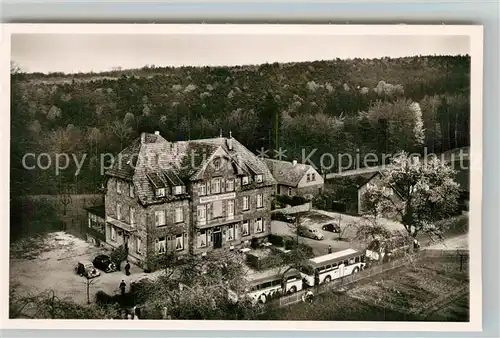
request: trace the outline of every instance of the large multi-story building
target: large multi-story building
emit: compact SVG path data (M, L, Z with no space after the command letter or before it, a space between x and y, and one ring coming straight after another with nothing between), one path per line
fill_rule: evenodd
M139 264L146 262L148 256L174 249L180 254L187 253L199 254L212 249L222 248L233 249L250 244L251 240L264 238L270 233L270 220L271 198L276 182L265 163L232 137L172 142L166 140L156 131L154 134L144 133L117 156L112 167L106 172L107 178L105 200L105 243L113 247L125 246L128 250L130 260Z

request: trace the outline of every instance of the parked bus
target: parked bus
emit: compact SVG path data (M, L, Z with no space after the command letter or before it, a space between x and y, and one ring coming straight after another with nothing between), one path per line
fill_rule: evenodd
M309 286L313 286L329 282L335 279L358 272L365 267L365 254L359 251L352 249L348 249L309 259L302 264L301 273L305 283Z
M290 294L302 290L302 277L299 271L295 269L290 269L284 274L273 274L273 275L253 280L249 282L250 286L246 295L255 302L264 303L271 299L277 298L284 294Z

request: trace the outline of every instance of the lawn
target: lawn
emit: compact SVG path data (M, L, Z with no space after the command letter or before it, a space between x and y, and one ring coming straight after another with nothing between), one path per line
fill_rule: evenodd
M344 293L329 293L317 296L313 304L299 303L286 308L276 309L263 315L265 319L288 320L371 321L468 321L469 313L468 272L466 267L460 272L460 264L458 259L442 258L444 259L424 259L416 263L414 268L410 266L386 273L353 286Z

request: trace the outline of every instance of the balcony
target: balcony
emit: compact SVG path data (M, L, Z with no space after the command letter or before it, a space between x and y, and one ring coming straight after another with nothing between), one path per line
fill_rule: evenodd
M106 221L108 223L123 230L127 232L132 232L137 230L135 227L135 226L128 224L122 221L116 219L109 216L107 216Z
M243 215L231 215L233 216L228 216L216 218L208 220L199 220L198 218L197 224L196 224L199 229L203 229L227 224L239 222L243 220Z

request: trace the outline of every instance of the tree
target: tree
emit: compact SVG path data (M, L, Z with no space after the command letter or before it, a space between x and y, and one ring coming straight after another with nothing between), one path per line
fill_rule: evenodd
M117 120L115 120L109 127L113 134L119 139L120 143L120 149L123 149L123 143L132 133L132 129L125 122Z
M240 298L236 304L228 297L230 290L240 295L245 293L247 286L246 277L247 273L242 255L231 252L224 253L216 252L209 252L204 256L178 256L173 251L150 258L150 264L162 269L164 273L159 275L155 280L149 280L138 293L145 300L143 307L154 318L168 317L178 319L243 319L253 317L255 309L245 297Z
M388 170L383 176L382 183L370 189L362 196L363 200L368 206L368 213L376 220L380 212L389 210L397 215L409 237L415 239L418 234L427 234L431 239L442 238L443 226L438 221L451 216L457 209L457 200L459 196L459 186L454 180L455 171L445 163L436 158L427 158L421 161L417 160L406 153L402 153L392 159L393 169ZM397 190L404 201L400 204L385 193L387 186ZM381 231L377 223L374 223L373 231Z
M10 289L9 306L9 318L54 319L118 319L120 316L120 310L117 304L102 306L94 303L87 306L81 305L67 298L63 299L59 298L55 290L46 290L39 293L22 295L17 292L17 287L15 286Z

